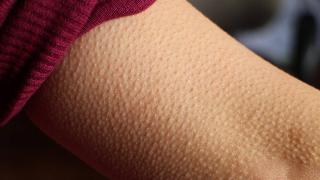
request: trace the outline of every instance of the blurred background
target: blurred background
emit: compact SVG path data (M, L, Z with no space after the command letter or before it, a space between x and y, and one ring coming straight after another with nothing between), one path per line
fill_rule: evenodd
M318 0L190 0L191 3L200 10L213 21L245 45L272 63L300 79L316 87L320 87L320 62L320 37L319 33L320 15L320 5ZM0 180L18 180L23 179L42 180L65 179L76 180L87 179L96 180L105 179L89 167L47 137L41 132L26 118L24 114L22 114L5 127L0 129Z

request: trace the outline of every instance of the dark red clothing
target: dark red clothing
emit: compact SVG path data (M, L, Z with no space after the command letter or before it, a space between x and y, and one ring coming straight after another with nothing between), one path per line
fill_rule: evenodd
M143 10L152 4L156 0L0 0L0 125L4 125L14 116L19 113L26 103L41 85L48 77L65 53L67 49L74 40L95 26L105 21L115 18L134 14Z

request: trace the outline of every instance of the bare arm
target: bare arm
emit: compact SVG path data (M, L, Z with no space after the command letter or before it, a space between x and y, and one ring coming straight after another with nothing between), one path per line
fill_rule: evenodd
M319 146L320 142L319 129L320 95L318 91L287 75L247 50L200 14L184 0L159 0L147 11L136 16L119 19L99 26L75 42L72 48L57 71L34 98L28 108L28 112L34 123L50 136L107 176L119 179L259 179L290 179L315 178L320 162Z

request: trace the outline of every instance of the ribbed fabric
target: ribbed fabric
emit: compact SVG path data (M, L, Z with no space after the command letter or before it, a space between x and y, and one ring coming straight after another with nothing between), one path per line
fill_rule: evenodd
M152 4L156 0L4 0L0 2L0 125L4 125L14 116L21 111L25 104L52 72L67 49L75 39L95 26L105 21L118 17L135 14L143 10Z

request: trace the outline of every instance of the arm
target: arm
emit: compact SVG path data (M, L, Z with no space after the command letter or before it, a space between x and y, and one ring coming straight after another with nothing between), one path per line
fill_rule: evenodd
M28 108L28 113L33 121L47 134L105 175L116 178L147 179L251 179L301 179L319 170L319 146L320 142L319 129L320 95L318 91L293 78L279 70L247 50L213 24L183 0L159 0L147 11L136 16L119 19L99 26L76 41L59 68L33 99Z

